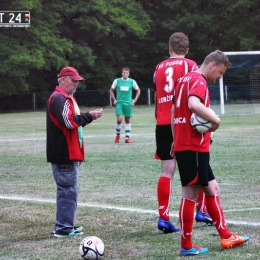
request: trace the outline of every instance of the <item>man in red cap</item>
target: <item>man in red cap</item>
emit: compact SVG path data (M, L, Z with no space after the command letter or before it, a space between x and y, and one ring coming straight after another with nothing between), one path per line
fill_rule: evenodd
M80 81L84 81L84 78L80 76L75 68L67 66L63 68L58 75L58 85L48 100L47 111L47 161L51 163L53 175L57 186L56 197L56 218L54 232L54 237L70 237L82 235L82 227L73 225L76 213L78 193L78 175L79 167L84 158L84 145L83 140L82 127L101 117L102 113L102 109L93 110L85 113L81 113L74 97L73 96Z

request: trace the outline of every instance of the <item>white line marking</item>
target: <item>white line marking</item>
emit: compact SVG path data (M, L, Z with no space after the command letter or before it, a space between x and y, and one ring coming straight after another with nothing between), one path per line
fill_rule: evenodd
M78 203L78 206L83 207L99 208L104 209L109 209L121 211L125 211L141 213L152 214L158 215L158 211L154 210L147 210L136 208L119 207L115 206L105 205L86 203ZM28 201L46 203L52 203L52 204L56 203L56 201L52 199L44 199L36 198L38 199L32 198L21 197L13 196L1 196L0 194L0 199L12 200L23 201ZM230 220L226 220L226 223L231 224L239 225L254 226L260 226L260 223L258 222L237 221ZM249 209L244 209L246 210L238 209L237 211L259 210L260 210L260 208L251 208ZM172 216L177 218L179 217L178 213L174 214L169 214ZM230 210L231 212L236 211L234 210ZM229 211L224 211L227 212Z
M22 138L16 137L18 138L4 139L0 139L0 142L13 142L22 141L20 142L27 141L46 141L46 137L40 136L36 137L28 137ZM103 135L105 134L96 135L98 134L93 135L89 134L82 135L84 136L82 137L86 138L100 139L100 137L113 137L116 135L114 134L109 134ZM146 133L145 136L147 139L155 136L154 133ZM139 134L131 133L131 136L140 137L141 135L143 139L143 134Z

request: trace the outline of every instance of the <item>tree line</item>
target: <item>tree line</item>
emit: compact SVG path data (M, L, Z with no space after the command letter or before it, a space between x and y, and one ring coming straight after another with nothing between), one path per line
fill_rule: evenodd
M214 0L201 0L197 1L171 0L135 0L129 1L110 0L0 0L0 10L30 10L30 28L8 28L0 27L0 57L1 61L0 72L0 96L12 95L16 93L52 91L57 83L57 75L61 68L68 65L75 67L86 80L78 88L85 89L110 89L113 79L120 76L121 68L125 66L130 67L132 76L138 83L141 88L152 87L152 78L155 67L160 61L168 57L168 40L171 34L178 31L184 32L190 38L190 50L187 57L194 60L200 64L208 53L217 49L224 51L252 51L260 49L260 33L259 26L260 14L257 0L240 0L234 1Z

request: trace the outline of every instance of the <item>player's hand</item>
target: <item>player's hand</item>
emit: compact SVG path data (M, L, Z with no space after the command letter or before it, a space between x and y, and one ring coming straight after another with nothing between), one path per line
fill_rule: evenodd
M214 120L214 123L212 120L212 125L211 132L215 132L219 127L221 122L220 118L216 115L215 116L216 120Z
M214 139L214 132L211 132L210 135L210 144L212 144Z
M95 120L101 117L103 112L103 110L101 107L100 109L96 109L88 112L91 114L93 120Z
M115 106L117 104L117 100L114 100L113 104L114 103Z
M135 100L132 100L131 106L134 106L135 104Z
M212 123L211 133L212 132L214 132L219 128L220 124L221 123L216 124L218 123Z

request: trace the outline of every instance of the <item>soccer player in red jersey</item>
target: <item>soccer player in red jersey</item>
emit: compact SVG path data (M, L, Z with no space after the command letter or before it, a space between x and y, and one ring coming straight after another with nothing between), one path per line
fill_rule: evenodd
M169 51L170 57L158 64L154 73L155 93L156 115L156 149L155 158L161 160L162 172L158 180L157 189L159 215L158 228L166 233L176 232L180 230L170 222L169 209L170 211L170 201L172 190L172 181L176 165L176 161L170 154L173 140L171 126L171 117L172 99L174 92L174 87L178 79L188 72L198 69L197 63L184 57L188 53L189 47L189 41L187 36L181 32L177 32L172 34L169 40ZM212 223L212 221L208 214L206 209L204 206L204 194L202 191L197 201L197 207L196 220L208 223Z
M226 55L222 52L218 50L209 54L205 59L202 65L198 70L188 73L178 80L178 84L175 87L172 110L172 123L174 140L172 156L176 157L179 170L182 187L182 198L179 211L179 215L181 232L181 246L180 255L182 256L202 254L208 252L208 248L202 248L192 243L193 217L195 202L199 192L202 189L206 195L205 200L208 212L220 236L221 244L223 248L229 248L234 246L243 244L249 240L249 237L233 234L227 229L223 210L220 203L219 192L219 187L209 163L210 157L209 153L210 147L210 132L202 134L198 132L191 126L190 121L191 114L194 113L212 123L212 131L217 130L220 124L220 118L209 109L210 105L210 97L207 82L213 83L217 79L221 78L227 68L231 65Z

